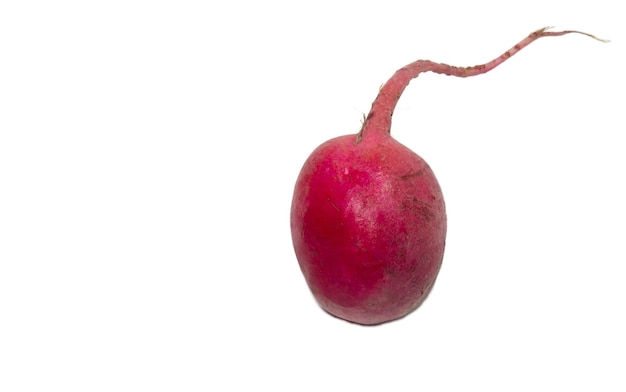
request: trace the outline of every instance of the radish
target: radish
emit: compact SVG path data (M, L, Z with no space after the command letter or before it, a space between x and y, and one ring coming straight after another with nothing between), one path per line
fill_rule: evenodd
M306 160L297 179L291 207L291 230L294 249L300 268L313 295L324 310L337 317L357 324L374 325L401 318L414 310L424 301L435 281L443 260L447 225L444 198L436 177L427 163L418 155L391 137L390 132L392 115L399 99L410 80L427 71L460 77L469 77L489 72L538 38L576 33L599 38L577 31L552 32L544 28L534 32L502 55L486 64L463 68L425 60L418 60L398 70L380 90L358 133L334 138L320 145Z

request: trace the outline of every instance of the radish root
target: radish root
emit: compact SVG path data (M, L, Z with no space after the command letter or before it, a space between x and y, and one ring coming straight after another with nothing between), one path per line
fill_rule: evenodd
M411 80L424 72L431 72L459 77L469 77L483 74L492 70L531 43L536 40L543 37L560 36L573 33L585 35L602 42L610 42L582 31L569 30L556 32L548 31L551 27L545 27L535 31L497 58L484 64L467 67L457 67L425 60L418 60L398 70L381 88L378 95L374 101L368 115L363 121L361 129L357 135L358 144L367 133L389 135L391 127L391 119L399 98Z

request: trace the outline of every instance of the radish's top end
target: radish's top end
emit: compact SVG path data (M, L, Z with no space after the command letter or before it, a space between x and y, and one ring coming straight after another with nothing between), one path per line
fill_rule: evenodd
M552 27L545 27L535 31L497 58L487 63L469 67L456 67L441 63L437 63L427 60L418 60L398 70L381 88L378 95L373 103L369 114L364 118L361 130L357 135L357 144L368 134L390 135L391 119L398 100L409 82L423 72L432 72L459 77L469 77L489 72L528 45L539 38L551 36L560 36L573 33L585 35L602 42L610 42L587 33L579 31L571 30L557 32L547 31Z

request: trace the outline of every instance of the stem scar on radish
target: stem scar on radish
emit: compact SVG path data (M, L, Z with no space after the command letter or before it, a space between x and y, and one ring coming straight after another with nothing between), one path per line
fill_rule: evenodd
M489 72L539 38L577 33L605 42L593 35L578 31L551 32L547 27L535 31L496 59L484 64L468 67L457 67L425 60L418 60L401 68L381 87L368 115L363 118L360 131L356 134L340 136L318 146L305 162L296 181L291 208L290 225L295 254L304 277L313 295L324 310L334 316L358 324L373 325L399 319L416 309L430 292L442 265L447 229L447 217L443 195L433 171L421 157L391 137L390 133L393 112L404 90L412 79L425 71L459 77L470 77Z

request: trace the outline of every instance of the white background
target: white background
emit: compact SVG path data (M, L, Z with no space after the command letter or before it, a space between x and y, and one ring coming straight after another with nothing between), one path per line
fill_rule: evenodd
M0 390L5 391L357 391L555 391L559 390L622 391L626 390L625 181L624 58L626 38L619 1L548 1L500 2L476 1L293 2L268 0L260 2L142 1L5 1L0 7ZM586 31L613 40L607 45L579 35L541 39L486 76L464 79L426 74L411 83L396 110L392 134L427 160L442 183L450 223L444 264L433 292L421 308L402 320L376 327L362 327L333 318L321 311L308 291L293 253L289 228L289 212L294 181L304 160L317 145L334 136L356 132L380 85L398 68L419 58L465 66L492 60L535 29L548 25Z

